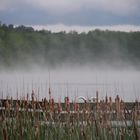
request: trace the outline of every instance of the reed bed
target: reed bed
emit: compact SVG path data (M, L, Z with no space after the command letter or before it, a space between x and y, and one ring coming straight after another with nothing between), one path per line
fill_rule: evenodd
M127 140L140 140L140 105L138 101L135 102L132 107L128 107L124 101L119 98L118 94L113 102L112 98L106 96L104 100L99 100L98 90L96 93L96 100L90 102L85 99L83 103L79 103L76 101L71 102L68 97L64 97L64 103L59 102L55 102L51 96L51 92L49 88L49 99L44 98L41 102L36 100L34 90L31 94L31 99L30 101L28 93L26 99L18 100L9 99L1 100L0 107L0 140L67 140Z

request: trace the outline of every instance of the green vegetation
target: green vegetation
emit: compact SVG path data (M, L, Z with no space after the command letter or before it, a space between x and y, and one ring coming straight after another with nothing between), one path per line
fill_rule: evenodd
M88 33L82 33L78 34L77 32L73 31L68 33L62 32L56 33L52 33L49 31L42 30L40 31L36 31L31 27L19 26L15 27L12 25L1 24L0 25L0 65L4 67L8 67L25 66L25 65L30 67L31 64L44 65L48 64L52 66L60 66L65 63L68 64L72 63L73 64L86 64L88 63L92 65L109 64L113 66L126 66L130 64L134 66L139 67L140 59L140 32L132 32L128 33L124 32L104 31L97 30L93 31L89 31Z
M27 95L27 99L19 100L6 99L3 103L2 108L0 108L0 140L61 140L120 140L139 140L140 138L139 127L140 129L140 103L136 100L134 107L129 110L125 103L117 96L114 102L112 102L112 99L107 97L103 100L98 101L98 91L96 94L96 101L94 104L90 102L86 101L81 104L77 102L70 102L68 97L65 97L65 101L64 104L55 102L53 98L52 99L50 95L49 101L45 98L40 102L35 99L35 95L33 91L32 96L32 100L29 100L29 95Z

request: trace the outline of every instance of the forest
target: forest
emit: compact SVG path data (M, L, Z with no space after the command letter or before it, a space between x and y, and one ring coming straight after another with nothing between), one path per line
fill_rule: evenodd
M117 68L121 68L125 67L126 68L130 66L134 67L139 69L140 61L140 32L127 32L113 31L105 30L107 31L102 31L98 29L91 31L87 33L84 32L80 33L73 31L67 33L64 31L56 33L52 32L48 30L35 30L31 27L27 27L23 25L15 26L11 24L7 25L0 22L0 68L15 68L19 67L24 68L29 68L33 65L41 66L60 67L63 65L70 65L68 66L77 65L88 65L96 67L104 65L105 66L111 66Z

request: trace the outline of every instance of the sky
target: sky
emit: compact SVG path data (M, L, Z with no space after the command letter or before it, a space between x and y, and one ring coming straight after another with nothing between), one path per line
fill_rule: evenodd
M36 28L37 29L41 29L43 28L52 30L56 31L65 29L68 30L76 29L80 31L86 31L98 27L102 29L109 28L107 29L131 31L136 30L140 30L140 0L84 0L0 0L0 21L7 24L22 25L30 25Z

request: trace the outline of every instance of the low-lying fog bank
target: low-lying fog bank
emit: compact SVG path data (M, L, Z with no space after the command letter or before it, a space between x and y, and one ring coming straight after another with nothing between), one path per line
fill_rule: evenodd
M138 99L140 99L140 71L132 70L134 69L128 70L117 70L101 69L99 70L91 68L87 68L83 67L76 68L70 67L72 68L63 68L55 69L51 70L46 68L47 69L40 70L42 69L36 69L28 71L24 71L0 72L0 98L4 98L9 97L18 98L26 96L27 93L31 94L33 88L36 94L36 97L41 100L41 98L47 97L48 99L48 91L49 87L51 87L52 97L54 97L56 101L60 100L63 101L64 97L67 96L74 100L75 99L79 97L77 96L85 96L86 98L90 98L95 96L96 94L96 89L97 91L98 89L100 98L102 98L106 96L107 95L112 97L113 98L118 94L123 99L126 101L133 101L137 98Z

